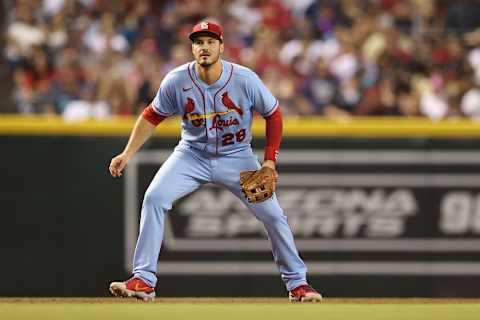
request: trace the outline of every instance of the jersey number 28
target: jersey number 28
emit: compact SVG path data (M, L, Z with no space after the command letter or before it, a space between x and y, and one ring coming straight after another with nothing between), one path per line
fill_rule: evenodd
M234 138L236 141L237 142L241 142L245 139L246 135L246 130L244 129L242 129L240 130L234 134L232 133L227 133L222 136L222 146L231 145L235 143Z

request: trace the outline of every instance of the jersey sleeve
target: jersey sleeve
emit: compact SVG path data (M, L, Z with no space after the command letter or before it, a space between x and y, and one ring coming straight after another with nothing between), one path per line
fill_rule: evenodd
M153 125L156 126L166 118L166 117L160 115L155 111L154 110L151 104L145 108L142 113L142 117Z
M168 74L162 81L156 95L151 104L151 105L155 112L161 116L166 117L176 114L175 101L175 84L174 86L175 79L172 75Z
M278 101L273 95L263 82L258 76L258 75L253 72L249 78L249 90L254 110L261 114L264 118L270 115L275 111L278 106Z

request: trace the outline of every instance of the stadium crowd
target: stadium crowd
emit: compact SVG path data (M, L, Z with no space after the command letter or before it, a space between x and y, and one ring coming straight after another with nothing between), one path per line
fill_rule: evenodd
M201 0L115 0L5 0L9 14L5 30L7 42L3 53L8 62L14 84L14 99L19 113L43 113L62 114L66 119L105 118L114 115L130 115L139 113L152 99L164 75L173 68L191 59L191 50L187 35L193 24L205 18L222 23L225 34L225 59L250 67L257 72L281 103L284 115L322 115L340 119L355 116L381 116L385 115L424 116L435 120L462 116L480 118L480 5L474 0L270 0Z

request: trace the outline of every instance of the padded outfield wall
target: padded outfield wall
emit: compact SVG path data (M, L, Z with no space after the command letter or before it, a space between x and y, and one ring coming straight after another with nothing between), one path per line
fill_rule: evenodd
M468 297L480 295L480 124L467 121L431 122L421 119L357 119L351 122L334 122L319 118L306 120L287 119L279 164L280 178L278 197L296 237L296 243L309 268L310 282L327 296L381 296ZM124 118L103 122L65 123L56 118L3 116L0 120L0 222L0 271L4 276L0 296L106 296L109 281L127 278L138 229L139 211L143 194L150 180L178 141L180 119L168 119L132 161L122 179L110 178L107 169L110 160L126 143L134 119ZM196 192L178 201L167 219L165 240L158 268L159 275L158 296L282 296L285 290L276 271L262 226L224 189L207 184ZM254 123L254 148L261 157L264 138L263 120Z

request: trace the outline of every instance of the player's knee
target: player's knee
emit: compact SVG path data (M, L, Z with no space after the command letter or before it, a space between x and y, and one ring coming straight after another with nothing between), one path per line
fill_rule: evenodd
M143 202L143 206L154 207L158 207L167 210L171 209L171 202L165 195L165 193L159 192L153 192L152 190L148 189L145 194L144 197Z

